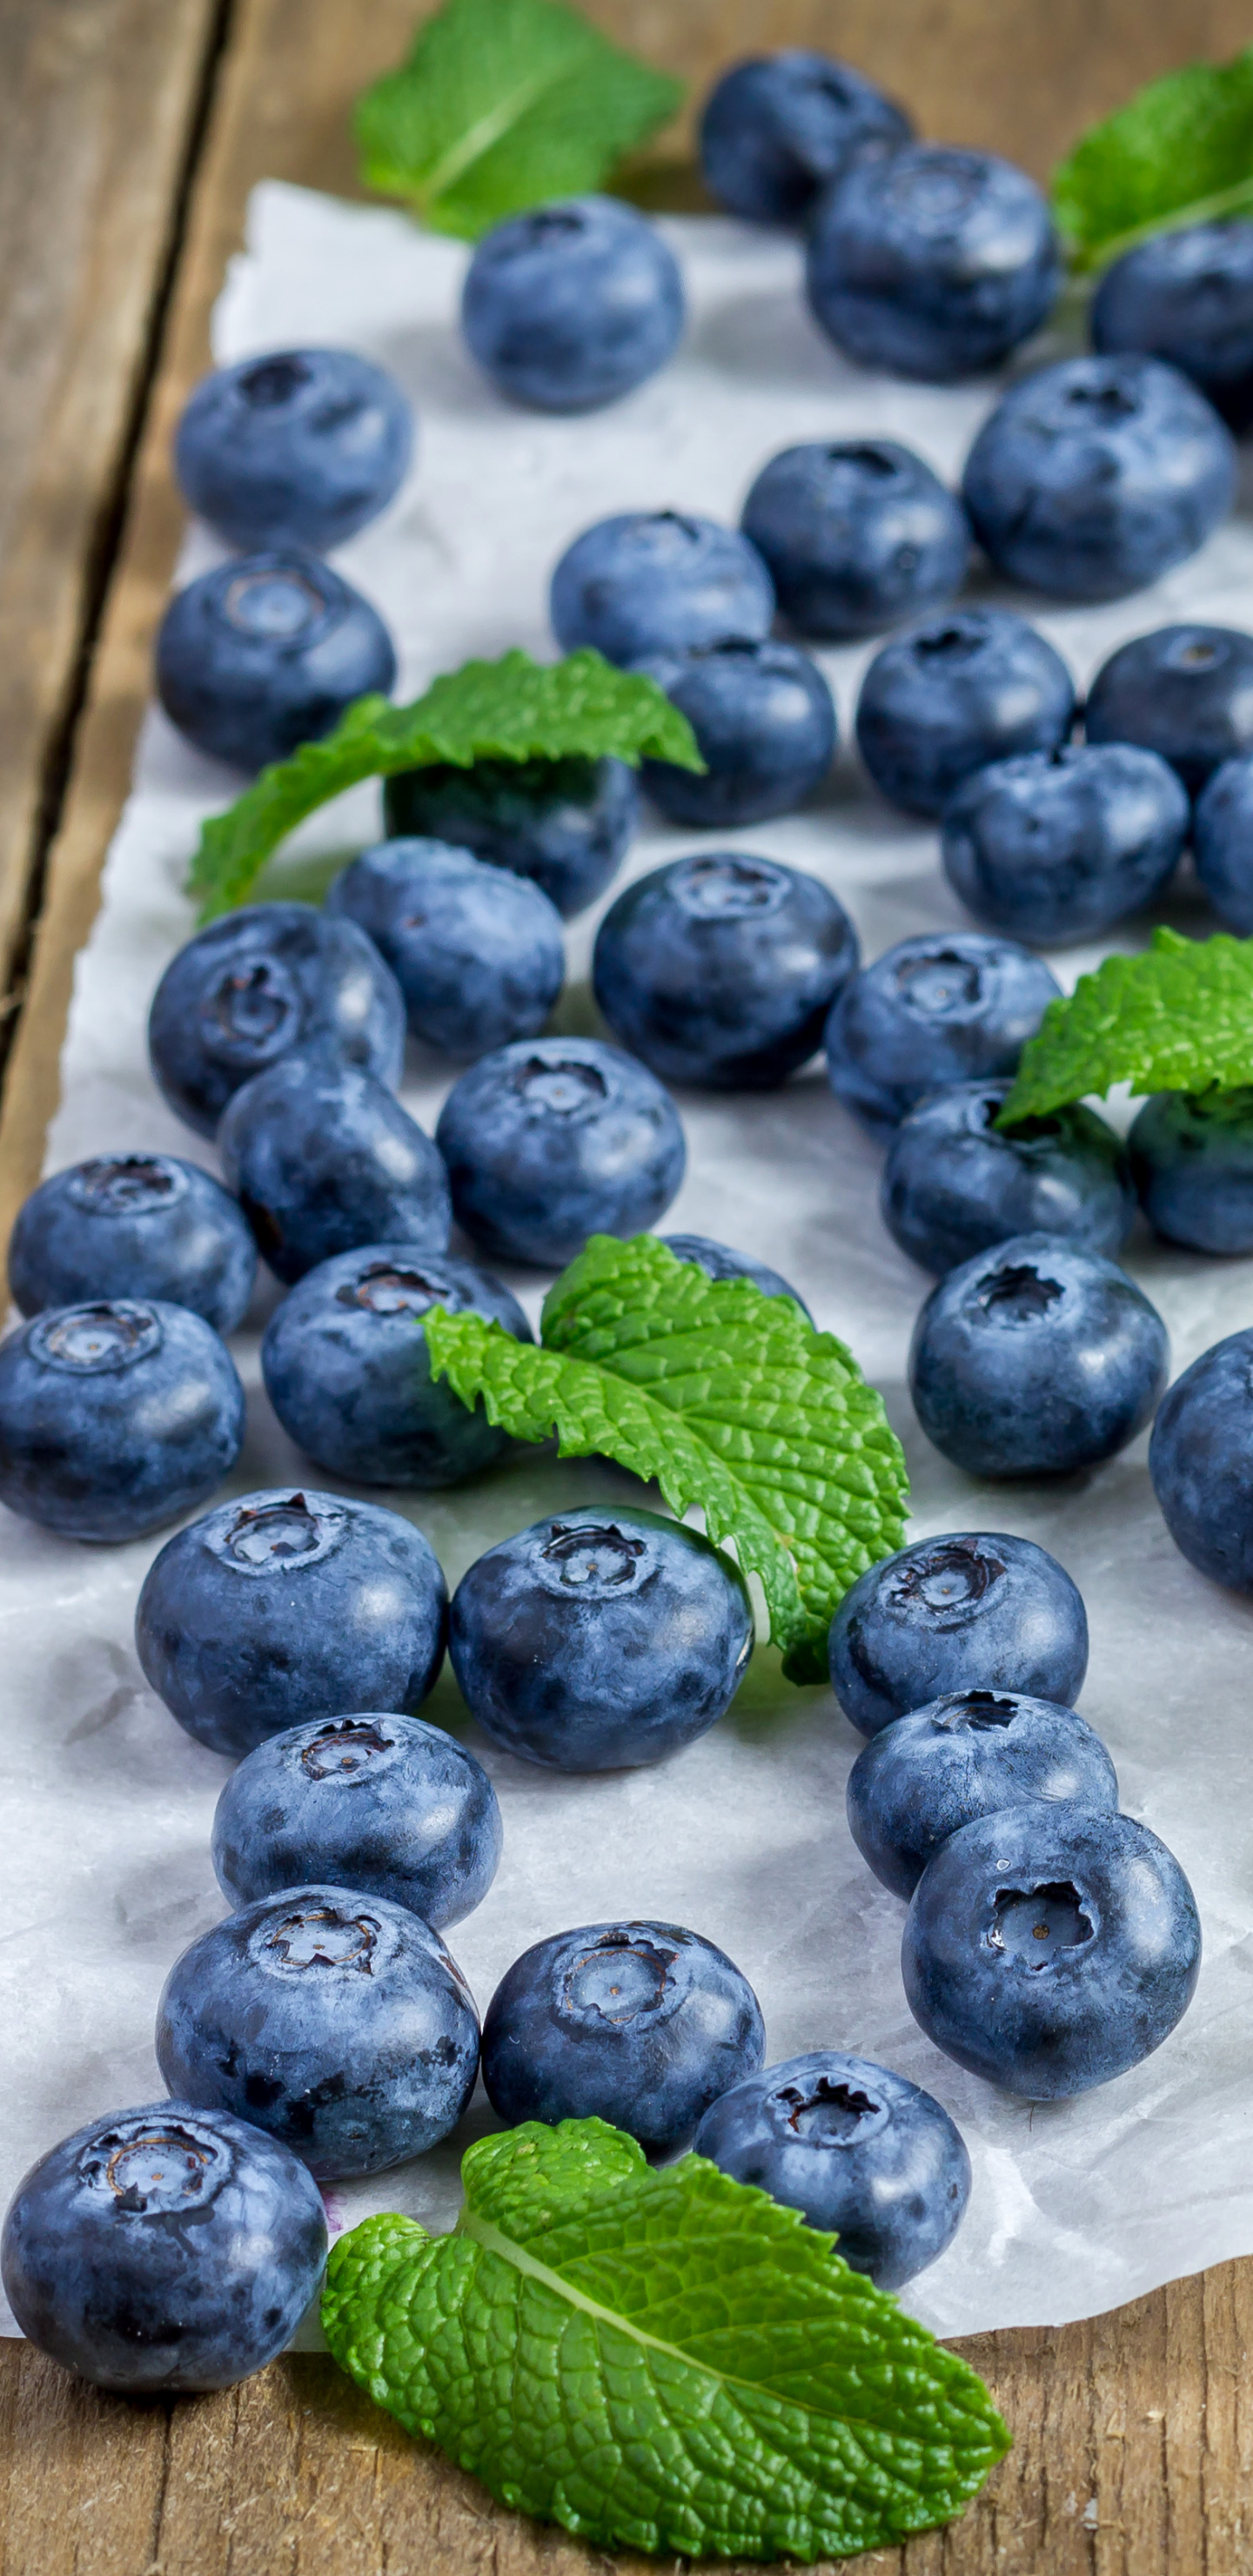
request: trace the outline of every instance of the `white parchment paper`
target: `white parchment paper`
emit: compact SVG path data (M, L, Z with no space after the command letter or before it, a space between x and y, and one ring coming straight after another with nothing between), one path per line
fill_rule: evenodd
M825 1690L791 1690L760 1650L730 1715L705 1739L660 1768L599 1778L558 1778L500 1756L475 1736L446 1674L427 1712L472 1740L501 1792L507 1836L498 1882L451 1942L481 2004L520 1949L555 1930L620 1914L677 1919L727 1948L761 1995L771 2060L820 2045L845 2046L899 2069L942 2099L968 2139L976 2175L968 2216L950 2252L907 2291L905 2304L943 2333L1066 2320L1253 2246L1253 1605L1206 1585L1169 1542L1147 1482L1144 1439L1094 1474L1050 1487L982 1485L951 1470L919 1433L903 1383L908 1331L928 1283L895 1248L877 1218L878 1153L833 1101L817 1065L778 1095L683 1099L690 1173L666 1224L719 1236L781 1267L879 1385L910 1457L916 1534L965 1526L1013 1529L1052 1548L1085 1591L1094 1650L1082 1706L1116 1758L1125 1806L1167 1840L1198 1890L1207 1948L1197 1999L1179 2031L1142 2068L1077 2102L1032 2109L961 2073L924 2040L905 2007L897 1964L902 1908L870 1879L846 1832L843 1784L860 1743ZM384 611L399 641L404 696L472 653L550 652L546 580L558 552L584 524L619 508L676 506L734 519L757 466L792 439L881 433L903 438L952 480L996 387L933 392L846 369L806 318L796 245L709 218L667 224L687 278L693 321L681 355L662 376L607 413L571 422L510 411L476 375L454 327L464 250L417 233L401 216L266 184L216 313L220 358L311 340L351 343L397 371L420 414L418 467L391 511L336 558ZM135 1593L159 1541L96 1549L59 1541L0 1510L0 1724L4 1833L0 2196L42 2149L93 2114L160 2095L151 2034L160 1983L177 1952L225 1911L207 1856L212 1808L229 1766L187 1739L143 1683L131 1642ZM193 926L181 883L200 820L239 784L189 749L154 710L140 740L134 790L108 859L101 912L79 964L48 1169L110 1148L161 1148L213 1161L160 1104L145 1067L144 1020L156 976ZM901 936L963 919L939 871L936 835L889 812L845 754L828 792L801 815L722 839L814 870L839 892L871 957ZM638 1489L611 1469L539 1456L446 1496L382 1495L427 1531L453 1583L481 1549L547 1511ZM1253 623L1253 524L1238 516L1189 564L1129 603L1038 617L1081 679L1123 638L1179 615ZM1141 1236L1126 1258L1169 1322L1177 1367L1253 1316L1253 1264L1172 1252ZM443 2226L456 2210L458 2151L491 2116L480 2097L457 2141L397 2173L328 2194L335 2224L390 2205ZM260 1390L256 1333L275 1297L266 1290L236 1348L249 1390L248 1442L230 1490L312 1480ZM363 788L308 826L266 890L318 893L341 858L378 831L377 791ZM573 924L561 1026L595 1027L586 978L594 915ZM449 1077L435 1058L412 1061L404 1098L429 1128ZM823 653L846 739L865 649ZM637 874L695 840L649 822L626 863ZM212 539L190 531L181 577L217 559ZM1185 882L1171 916L1197 929L1205 917ZM514 1278L534 1314L546 1282ZM1095 951L1055 960L1070 981Z

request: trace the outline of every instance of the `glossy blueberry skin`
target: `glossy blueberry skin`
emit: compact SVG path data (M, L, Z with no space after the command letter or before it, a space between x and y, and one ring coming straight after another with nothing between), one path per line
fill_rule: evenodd
M384 841L360 854L333 882L325 902L331 914L352 918L373 940L402 985L411 1034L459 1060L471 1060L501 1044L536 1034L544 1026L564 982L565 959L560 915L539 886L437 840L407 838Z
M478 2068L479 2026L469 1987L437 1932L407 1907L334 1884L303 1883L241 1907L185 1949L166 1978L158 2006L155 2049L162 2077L176 2097L230 2112L278 2138L323 2182L381 2171L429 2150L452 2130L471 2099Z
M733 64L712 87L702 113L697 144L706 188L729 211L752 222L801 226L822 190L845 169L853 154L866 143L898 144L910 140L914 129L906 113L851 65L817 51L784 49Z
M1197 874L1222 926L1245 937L1253 932L1253 754L1224 761L1203 787L1195 808L1193 824L1193 849Z
M832 1623L828 1646L832 1685L845 1716L871 1738L911 1711L945 1697L966 1692L1017 1693L1071 1706L1081 1690L1088 1662L1088 1626L1081 1594L1063 1567L1036 1543L1000 1532L947 1532L911 1545L868 1569L843 1597Z
M262 1343L262 1369L267 1391L279 1420L299 1447L329 1473L359 1483L425 1488L456 1484L494 1461L508 1446L507 1435L489 1422L481 1401L470 1409L431 1370L421 1318L435 1305L496 1320L520 1342L534 1339L526 1316L507 1287L468 1261L393 1239L342 1253L309 1271L272 1316Z
M355 1708L413 1711L431 1690L442 1666L447 1620L447 1587L435 1555L421 1532L395 1513L333 1493L262 1489L221 1505L168 1540L143 1581L136 1612L135 1647L145 1678L186 1732L215 1752L240 1757L299 1723L333 1723Z
M1221 764L1253 751L1253 636L1227 627L1181 624L1159 628L1120 647L1099 669L1091 685L1085 708L1085 728L1089 742L1133 742L1155 752L1175 769L1189 793L1197 796Z
M766 561L774 583L779 607L797 633L839 642L877 632L923 612L961 589L970 553L970 532L963 508L918 455L890 439L812 442L783 450L763 467L747 494L741 528Z
M747 853L728 851L676 860L631 883L617 898L598 930L593 956L593 985L599 1008L622 1042L664 1079L722 1089L767 1088L781 1083L819 1048L830 1006L857 969L859 950L855 933L839 902L817 877Z
M326 564L295 549L272 548L226 562L189 583L172 599L157 635L155 663L157 694L170 721L200 752L250 774L283 760L301 744L329 733L352 701L370 692L390 696L398 668L392 639L376 609Z
M869 773L885 798L909 812L937 818L964 780L990 763L1023 754L1051 751L1068 738L1075 713L1074 683L1059 655L1028 622L1009 611L971 608L931 616L881 648L863 678L855 720L856 742Z
M885 2291L898 2289L943 2253L964 2215L971 2184L970 2160L960 2134L940 2103L908 2080L867 2060L833 2051L814 2051L769 2067L720 2096L701 2121L693 2146L735 2180L765 2190L776 2200L799 2210L809 2225L836 2234L838 2256Z
M598 2117L634 2136L652 2156L672 2154L689 2145L705 2111L727 2088L757 2071L764 2053L764 2026L758 2002L743 1972L714 1944L681 1927L649 1920L583 1926L535 1944L516 1960L499 1984L484 2015L482 2073L489 2100L507 2123Z
M1140 1202L1155 1232L1165 1239L1209 1254L1228 1255L1253 1252L1253 1090L1244 1089L1200 1095L1165 1092L1152 1095L1140 1108L1127 1139L1131 1168Z
M615 664L627 666L653 653L681 652L732 640L761 640L769 635L775 611L774 588L763 559L744 536L709 519L667 510L618 515L595 523L572 541L555 566L550 589L550 622L564 653L590 645Z
M19 1210L8 1249L9 1290L23 1315L93 1297L151 1297L188 1307L222 1335L236 1330L249 1304L256 1270L256 1248L239 1206L203 1168L167 1154L123 1153L96 1157L53 1175L36 1189Z
M478 243L466 275L461 308L462 333L473 357L506 399L544 412L580 413L614 403L665 365L679 343L686 314L679 265L656 227L627 203L594 194L534 208L500 223Z
M277 2141L229 2114L164 2100L95 2119L48 2151L20 2181L5 2217L0 2259L5 2289L22 2333L54 2359L96 2385L130 2396L186 2394L228 2387L264 2366L286 2346L319 2287L327 2251L326 2219L320 2194L306 2169Z
M695 1263L714 1281L747 1278L767 1296L789 1295L812 1324L813 1318L809 1308L794 1287L771 1267L712 1239L692 1234L669 1234L660 1238L678 1259Z
M1190 820L1189 799L1174 771L1154 753L1126 743L1081 744L996 763L965 780L944 812L941 864L954 891L979 921L1034 944L1053 946L1091 939L1147 905L1167 884L1182 854Z
M902 1716L873 1736L857 1758L847 1782L846 1807L852 1838L876 1878L893 1893L908 1900L934 1853L952 1834L976 1819L1036 1800L1067 1802L1113 1813L1119 1802L1115 1768L1099 1736L1071 1707L1020 1694L975 1689L946 1696Z
M910 1903L902 1944L902 1971L909 2008L932 2042L970 2071L1030 2101L1067 2098L1129 2071L1164 2041L1191 2001L1199 1969L1201 1934L1193 1893L1175 1858L1148 1828L1127 1816L1086 1807L1035 1802L972 1821L945 1841L925 1869Z
M850 980L832 1007L825 1033L829 1081L837 1097L873 1128L895 1125L929 1093L947 1085L1012 1075L1024 1046L1060 988L1045 963L1014 942L983 933L923 934L900 942Z
M499 1049L463 1074L445 1099L435 1138L447 1165L456 1220L484 1252L496 1258L556 1269L566 1265L594 1232L627 1237L654 1227L679 1190L687 1160L683 1132L673 1100L648 1070L620 1050L595 1039L544 1038Z
M498 1800L487 1774L472 1754L444 1731L410 1715L368 1712L298 1725L256 1747L229 1777L216 1806L211 1845L215 1875L234 1908L310 1880L354 1888L407 1908L437 1930L461 1920L481 1902L495 1877L504 1837Z
M1253 1328L1226 1337L1201 1354L1170 1388L1161 1403L1150 1442L1149 1467L1155 1494L1172 1539L1188 1561L1212 1580L1231 1590L1253 1593Z
M1120 1451L1149 1421L1168 1380L1169 1343L1165 1325L1147 1297L1115 1263L1072 1242L1041 1234L1016 1236L955 1269L932 1290L917 1319L909 1357L909 1386L922 1428L946 1457L969 1473L994 1479L1067 1474L1096 1464Z
M348 348L312 348L272 351L214 370L199 382L184 408L174 438L176 478L191 507L229 544L242 550L291 545L324 554L362 529L392 500L408 471L413 449L413 418L405 394L387 371Z
M1138 244L1104 270L1090 311L1093 347L1102 354L1135 350L1167 362L1187 376L1234 429L1245 428L1253 416L1253 222L1234 218L1184 226Z
M806 290L816 320L845 354L864 365L928 382L951 382L995 366L1046 319L1062 277L1059 248L1045 200L1026 174L995 155L919 143L861 159L821 197L812 216L806 266Z
M440 1252L447 1245L451 1210L446 1174L437 1149L388 1088L369 1073L340 1063L319 1048L284 1056L233 1095L219 1127L218 1145L225 1177L238 1196L268 1266L288 1285L336 1253L390 1238Z
M769 640L761 642L733 641L644 657L635 667L654 679L690 724L707 771L700 775L668 762L646 758L641 769L646 793L669 821L701 827L741 827L795 809L826 778L836 751L836 712L826 680L812 659L795 645Z
M902 1120L889 1145L880 1186L880 1210L889 1234L921 1267L939 1276L1013 1235L1042 1232L1111 1256L1117 1253L1135 1221L1136 1197L1124 1146L1102 1119L1080 1103L999 1131L994 1124L1013 1086L1004 1082L953 1084L926 1097Z
M1236 489L1236 453L1231 436L1207 402L1178 371L1150 358L1128 355L1069 359L1041 369L1008 391L975 438L963 476L962 493L978 538L997 569L1008 578L1053 595L1083 600L1112 600L1147 584L1195 552L1231 509Z
M701 1534L654 1513L587 1506L537 1523L479 1556L458 1585L451 1604L449 1654L460 1688L478 1724L508 1752L562 1771L598 1771L655 1762L701 1736L725 1713L747 1667L753 1644L753 1613L737 1567Z
M533 881L565 919L574 916L596 900L616 874L637 825L639 796L635 772L621 760L574 757L552 761L480 761L467 768L437 763L384 781L384 813L389 834L427 836L470 850L481 859Z
M145 1535L205 1500L238 1458L245 1430L245 1398L233 1361L217 1333L189 1308L155 1299L99 1299L44 1310L0 1341L0 1501L16 1514L68 1537L110 1543Z

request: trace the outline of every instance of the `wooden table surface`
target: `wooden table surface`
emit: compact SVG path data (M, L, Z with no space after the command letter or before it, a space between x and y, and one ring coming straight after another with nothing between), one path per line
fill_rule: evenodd
M77 949L91 926L103 858L123 800L182 513L167 469L170 426L208 355L207 320L254 181L268 175L356 194L346 115L354 92L401 56L420 6L403 0L0 0L0 1050L8 1051L0 1124L0 1238L40 1169ZM19 2342L0 2343L0 2576L570 2576L629 2567L503 2512L476 2484L407 2440L323 2359L290 2357L230 2394L172 2405L104 2399ZM1253 2398L1243 2394L1253 2340L1253 2260L1225 2265L1081 2326L986 2336L961 2347L990 2381L1016 2445L959 2526L856 2563L882 2576L1248 2576L1253 2566ZM1041 175L1080 128L1153 74L1194 55L1223 56L1250 38L1243 0L894 0L582 0L604 27L702 85L720 62L768 44L811 42L845 53L903 95L930 134L1004 150ZM649 194L662 201L691 147L682 125L658 143Z

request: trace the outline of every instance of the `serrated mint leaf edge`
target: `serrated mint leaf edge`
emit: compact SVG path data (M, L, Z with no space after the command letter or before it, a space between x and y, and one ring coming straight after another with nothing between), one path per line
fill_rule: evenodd
M1220 79L1253 59L1253 45L1220 63L1194 62L1174 68L1141 85L1124 104L1090 126L1055 169L1050 185L1050 205L1072 267L1081 274L1102 270L1139 243L1163 233L1238 212L1253 204L1253 168L1248 180L1163 209L1159 214L1112 234L1093 233L1087 228L1076 231L1068 220L1067 197L1074 170L1134 113L1190 73L1211 71Z
M1025 1118L1044 1115L1082 1098L1104 1096L1121 1081L1130 1083L1137 1098L1162 1090L1198 1092L1214 1087L1228 1091L1253 1085L1253 941L1218 932L1203 940L1188 940L1165 925L1157 926L1148 947L1131 957L1117 951L1078 979L1073 992L1049 1003L1039 1028L1023 1049L1013 1087L994 1124L1004 1130ZM1076 1016L1104 992L1122 1010L1126 994L1152 987L1154 964L1166 958L1182 969L1193 956L1199 983L1207 953L1217 949L1221 958L1248 957L1250 1011L1247 1062L1242 1065L1228 1056L1225 1066L1216 1066L1212 1048L1207 1057L1204 1022L1194 1020L1198 1040L1186 1082L1179 1081L1179 1057L1153 1052L1151 1027L1123 1010L1126 1028L1121 1040L1113 1006L1099 1057L1095 1038L1078 1075L1050 1072ZM1176 1020L1182 1037L1187 1029Z

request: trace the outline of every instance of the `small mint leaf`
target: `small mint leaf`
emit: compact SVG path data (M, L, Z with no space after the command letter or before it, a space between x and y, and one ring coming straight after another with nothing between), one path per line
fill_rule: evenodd
M1164 228L1210 219L1253 207L1253 51L1252 47L1224 65L1196 63L1170 73L1138 91L1126 106L1089 130L1055 173L1052 188L1053 211L1079 268L1089 269L1108 262L1136 241Z
M473 1314L435 1309L423 1324L432 1368L468 1406L481 1397L490 1418L519 1439L537 1442L556 1432L562 1455L605 1455L659 1486L676 1515L698 1504L714 1542L734 1539L741 1568L759 1573L789 1680L825 1679L827 1630L840 1599L861 1571L902 1543L907 1489L904 1458L879 1398L837 1337L815 1331L791 1298L768 1297L747 1280L714 1282L694 1264L680 1261L656 1238L645 1234L626 1243L596 1235L548 1292L539 1347L524 1344Z
M877 2548L954 2518L1008 2447L1009 2436L980 2379L833 2251L833 2238L696 2155L652 2171L636 2144L595 2120L523 2127L479 2141L463 2158L464 2206L454 2235L431 2239L415 2222L389 2215L367 2220L332 2248L321 2315L334 2359L409 2431L433 2440L506 2503L608 2548L807 2560Z
M376 82L357 102L355 125L365 183L381 193L400 198L433 227L473 240L507 216L548 200L596 190L613 166L678 111L685 84L633 58L558 0L451 0L422 26L404 68Z
M1253 1084L1253 942L1220 933L1198 943L1159 926L1148 949L1134 956L1110 955L1095 972L1081 976L1072 995L1050 1003L1038 1031L1024 1049L1014 1086L995 1123L1000 1129L1126 1082L1139 1096L1162 1090L1197 1093L1213 1085L1228 1090Z
M376 695L355 701L326 738L302 745L290 758L265 770L231 807L205 824L187 882L201 901L199 919L206 921L245 901L266 860L295 826L323 803L363 780L436 763L613 756L633 765L650 756L696 771L704 767L689 724L652 679L618 669L587 648L552 664L538 664L517 648L495 662L470 661L455 672L438 677L422 698L401 708Z

